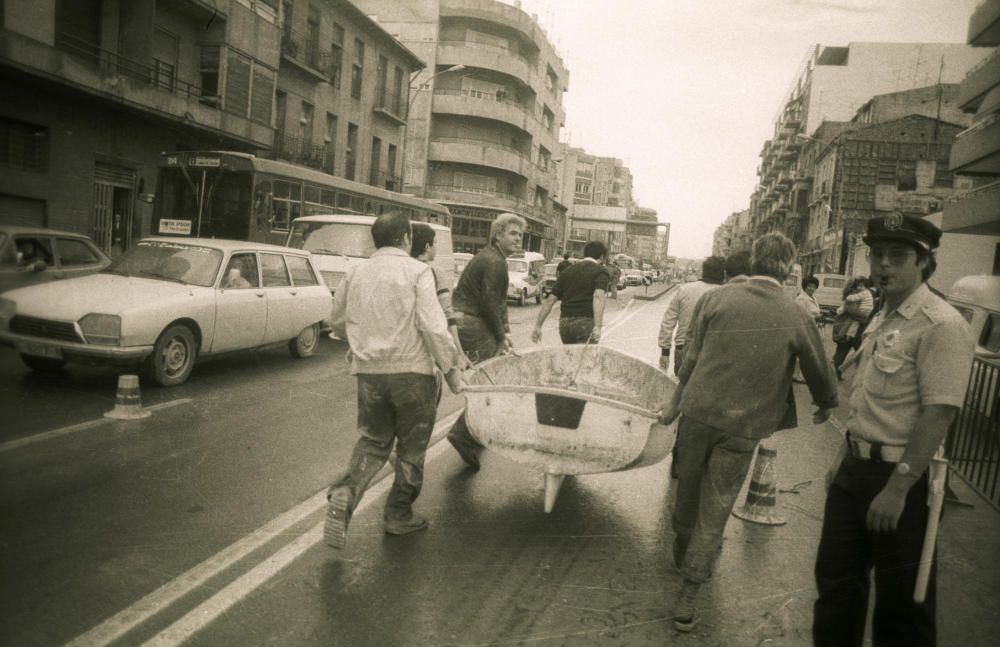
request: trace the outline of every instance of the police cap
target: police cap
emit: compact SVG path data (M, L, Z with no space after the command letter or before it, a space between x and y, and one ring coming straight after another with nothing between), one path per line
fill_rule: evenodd
M928 220L896 212L888 215L871 218L867 223L867 231L863 239L865 243L871 245L874 241L885 240L896 240L908 243L926 251L934 249L938 247L942 233L940 229Z

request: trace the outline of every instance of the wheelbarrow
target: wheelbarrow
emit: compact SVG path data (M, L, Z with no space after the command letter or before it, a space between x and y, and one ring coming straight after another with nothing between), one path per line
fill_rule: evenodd
M604 473L646 466L662 461L671 451L676 433L676 422L666 427L658 423L658 413L671 397L677 382L665 372L630 355L603 346L586 344L546 348L488 359L466 375L466 418L471 434L484 446L513 461L532 466L544 473L545 488L544 511L549 514L566 475Z

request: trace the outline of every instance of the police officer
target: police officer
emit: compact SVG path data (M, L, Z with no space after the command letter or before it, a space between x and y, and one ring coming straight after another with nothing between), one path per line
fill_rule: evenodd
M932 222L896 213L869 220L863 241L867 244L873 283L884 294L884 304L865 330L850 399L847 438L827 478L829 486L815 572L819 597L814 606L814 645L861 646L865 633L870 573L873 568L876 593L872 632L874 645L922 646L936 644L934 565L931 572L925 604L914 603L913 595L928 516L928 466L963 403L974 350L970 327L955 309L931 291L926 283L935 266L934 253L942 233Z

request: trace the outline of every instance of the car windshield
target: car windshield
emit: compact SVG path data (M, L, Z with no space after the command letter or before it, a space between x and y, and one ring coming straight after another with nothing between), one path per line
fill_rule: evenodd
M222 251L206 247L171 242L143 241L124 255L115 260L104 272L120 275L163 280L208 287L213 286L224 256Z
M507 260L508 272L514 272L527 273L528 269L527 262L522 260Z
M293 223L288 240L288 246L308 251L315 254L322 254L364 258L369 258L375 249L371 234L371 227L367 224L331 223L305 221Z

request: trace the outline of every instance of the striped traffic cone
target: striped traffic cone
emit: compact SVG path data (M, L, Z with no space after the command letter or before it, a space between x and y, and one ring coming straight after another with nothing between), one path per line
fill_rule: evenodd
M121 420L132 420L145 418L151 416L150 412L142 409L140 396L139 379L137 375L119 375L115 408L111 411L105 412L104 417Z
M768 447L762 443L758 446L758 451L751 480L743 507L733 510L734 515L743 520L765 525L782 525L786 523L786 519L776 514L777 485L775 464L777 456L776 448Z

